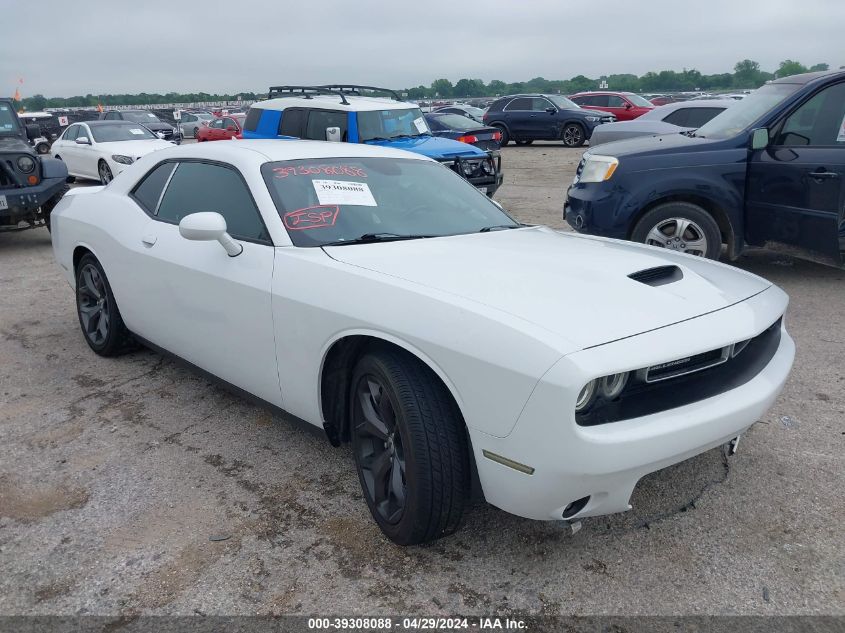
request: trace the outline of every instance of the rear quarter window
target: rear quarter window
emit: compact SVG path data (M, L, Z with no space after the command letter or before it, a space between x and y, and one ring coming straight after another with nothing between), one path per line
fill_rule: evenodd
M176 164L175 162L169 162L160 164L151 170L135 188L132 192L132 197L151 215L155 214L161 194Z
M257 129L261 116L264 111L263 109L253 107L249 109L243 126L244 130L253 132Z

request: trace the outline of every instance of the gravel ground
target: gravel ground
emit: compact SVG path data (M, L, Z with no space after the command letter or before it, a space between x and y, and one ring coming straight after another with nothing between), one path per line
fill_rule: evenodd
M493 614L845 614L844 491L845 383L841 364L845 345L845 273L761 251L743 258L736 264L775 281L792 296L786 323L799 348L792 376L776 406L743 438L738 455L727 459L720 448L644 478L634 493L632 512L585 521L576 535L561 525L522 520L479 502L458 534L425 547L401 549L385 541L366 512L348 448L334 449L320 436L234 397L189 371L147 350L113 360L96 357L87 347L78 330L72 295L53 260L47 231L40 229L0 237L0 614ZM582 152L551 144L504 149L505 184L497 198L521 220L561 227L562 197Z

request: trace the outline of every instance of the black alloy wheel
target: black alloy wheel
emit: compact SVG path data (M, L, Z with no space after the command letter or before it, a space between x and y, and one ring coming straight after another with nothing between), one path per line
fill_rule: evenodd
M470 490L469 452L466 428L455 401L438 377L415 357L402 350L386 347L365 354L358 362L352 376L350 395L351 438L356 467L366 502L374 519L386 536L399 545L416 544L434 540L452 533L459 527Z
M102 185L107 185L113 178L111 170L107 163L103 160L100 160L98 166L98 172L100 179Z
M81 258L76 268L76 299L79 322L86 341L93 351L102 356L112 356L120 354L131 347L131 335L124 324L106 275L97 259L90 252Z
M583 145L586 139L583 128L578 123L570 123L565 126L562 132L561 137L564 145L568 147L579 147Z

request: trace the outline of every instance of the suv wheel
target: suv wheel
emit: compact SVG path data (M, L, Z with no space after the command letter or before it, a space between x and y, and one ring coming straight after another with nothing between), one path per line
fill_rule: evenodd
M88 253L81 258L76 269L76 299L79 322L86 341L94 352L105 357L118 355L131 347L131 335L123 321L107 278L101 265L94 255Z
M568 147L582 147L586 140L583 127L577 123L569 123L562 129L561 138L564 145Z
M503 125L495 124L491 126L495 128L500 132L501 136L500 145L501 147L505 147L510 141L510 137L507 129Z
M631 236L632 240L650 245L661 247L711 259L718 259L721 251L721 233L718 225L710 213L698 205L685 202L670 202L656 207L645 214L636 225Z
M359 478L370 512L384 534L398 545L410 545L431 541L454 532L459 526L470 489L470 468L466 433L459 410L445 387L432 372L415 358L401 351L386 349L364 355L354 369L350 398L353 452Z

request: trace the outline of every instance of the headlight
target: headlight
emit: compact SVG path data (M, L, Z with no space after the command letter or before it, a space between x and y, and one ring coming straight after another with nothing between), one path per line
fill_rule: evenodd
M482 163L483 169L486 174L491 175L495 173L495 166L492 159L486 160Z
M23 155L25 156L20 156L17 160L17 166L20 171L27 174L33 171L35 167L35 161L29 156Z
M111 158L116 162L121 164L130 165L134 162L134 159L131 157L123 155L112 155Z
M584 387L579 394L576 402L575 409L576 413L583 412L592 402L596 393L596 389L599 379L593 380L588 383Z
M610 400L614 399L619 396L627 384L628 378L628 372L606 376L601 379L600 390L602 396L607 399Z
M601 120L601 117L597 116L585 116L586 120L592 122L597 122Z
M579 182L600 182L609 180L619 165L618 159L612 156L592 155L587 155L583 169L579 177Z
M461 163L462 170L465 176L469 176L477 169L477 164L465 161Z

